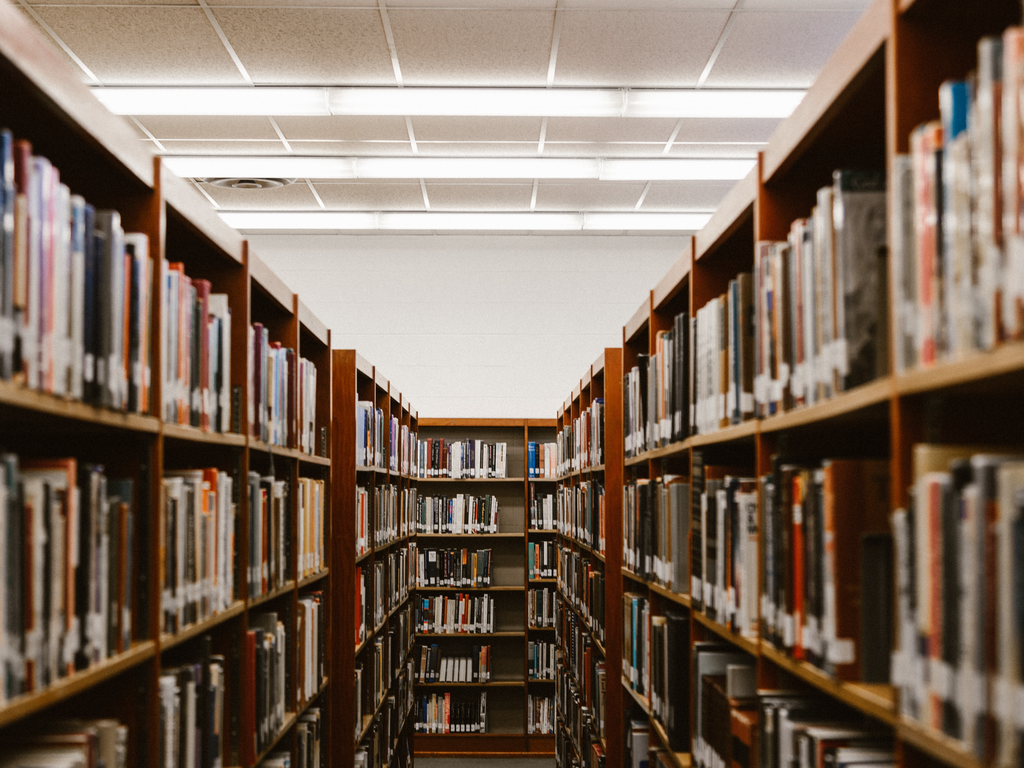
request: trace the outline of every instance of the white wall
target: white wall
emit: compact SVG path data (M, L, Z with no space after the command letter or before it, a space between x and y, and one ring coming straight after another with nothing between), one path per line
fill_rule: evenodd
M270 265L332 331L333 348L355 348L407 396L422 417L551 417L604 347L620 347L622 327L683 250L687 238L660 236L297 235L251 236L254 251Z

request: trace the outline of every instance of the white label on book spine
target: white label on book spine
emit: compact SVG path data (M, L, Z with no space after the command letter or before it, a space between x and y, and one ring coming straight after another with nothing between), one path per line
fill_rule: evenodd
M795 640L795 632L794 619L792 615L784 612L782 620L782 626L783 642L785 647L789 648L793 647Z
M852 639L835 639L829 642L827 657L830 662L836 664L850 664L855 662L855 645Z
M752 393L748 392L742 392L740 396L740 408L742 413L746 414L754 412L754 397Z

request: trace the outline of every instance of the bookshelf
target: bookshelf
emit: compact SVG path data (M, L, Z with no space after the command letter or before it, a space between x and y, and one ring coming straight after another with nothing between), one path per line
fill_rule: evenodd
M355 585L355 607L333 611L331 636L338 639L334 646L334 674L351 680L357 667L362 671L359 691L353 686L338 686L333 690L332 710L339 713L329 759L332 766L353 766L358 749L367 745L387 765L411 766L412 723L410 679L406 668L414 647L412 632L411 569L402 574L390 567L402 558L415 558L416 538L407 509L403 512L403 495L414 497L417 481L404 457L401 434L414 441L419 421L417 412L378 369L353 350L332 350L331 355L334 379L331 434L336 460L332 465L332 489L339 520L332 551L332 569L340 583ZM380 412L383 443L370 442L382 450L378 460L371 454L369 464L358 463L354 447L366 437L357 423L357 402L367 403ZM363 551L359 552L359 515L366 514ZM395 502L388 508L395 517L377 515L378 505L387 500ZM382 600L376 601L375 572L380 568ZM363 489L367 503L361 510L357 502L357 489ZM391 424L397 427L393 464L392 459ZM366 588L366 603L361 613L359 605L360 590ZM374 680L381 676L380 690L375 690ZM356 632L362 622L361 638Z
M623 472L622 433L622 349L608 348L594 361L557 415L557 428L563 444L559 455L568 466L559 468L558 486L559 612L556 623L561 663L559 671L557 725L558 759L564 763L570 753L590 764L585 743L596 744L610 766L622 764L622 733L610 724L621 723L625 696L618 683L622 673L622 582L618 575L622 564L621 493L611 489L621 489ZM596 721L600 716L600 682L591 677L594 664L604 667L603 707L605 727L602 733ZM584 705L593 713L590 726L583 722L579 711ZM591 509L591 522L577 512ZM588 444L586 450L577 450L577 439ZM604 492L600 503L594 497L599 486ZM602 453L594 455L594 446L600 442Z
M978 67L978 40L1020 23L1018 4L998 1L976 10L949 0L881 0L870 7L826 65L797 110L780 125L759 158L757 167L731 190L712 217L623 328L622 367L627 375L640 356L656 353L653 337L680 311L691 317L727 290L730 281L756 268L758 242L786 240L794 220L810 215L818 190L831 184L834 169L885 169L892 181L897 155L911 152L910 135L917 125L940 116L938 92L943 80L963 78ZM733 467L754 479L772 473L772 457L781 454L819 460L841 457L882 459L888 468L888 511L906 508L915 479L916 444L993 445L993 450L1020 451L1020 389L1024 381L1024 358L1019 340L1007 339L991 349L924 367L899 368L890 342L888 371L805 405L792 405L697 433L625 458L621 484L607 487L609 499L630 482L676 473L694 482L703 467ZM617 566L616 590L644 595L653 617L672 607L688 616L689 646L704 640L722 644L754 666L757 688L794 691L817 696L824 707L838 707L846 716L870 725L893 750L895 764L908 768L942 765L976 768L1007 763L1005 734L997 757L997 740L990 730L977 749L904 713L907 682L840 679L773 643L766 635L764 609L758 605L757 631L738 632L703 610L688 588L671 589ZM630 720L648 720L652 765L700 765L699 756L669 750L667 728L652 711L651 701L622 677L623 711L609 716L608 732L627 736ZM560 427L586 406L586 376L558 413ZM885 335L892 343L899 319L893 295L880 308ZM581 757L571 748L559 760L565 768ZM895 624L889 649L900 651L900 630ZM579 477L569 472L559 482L575 488ZM767 499L759 493L759 517L763 526ZM587 546L568 540L565 546L588 555ZM763 529L759 545L759 568L766 559ZM878 620L896 620L897 609L890 607ZM616 626L609 618L609 635L621 634L622 618ZM895 267L890 259L884 278L892 284ZM860 542L840 541L849 554Z
M418 648L437 644L441 655L468 656L473 645L491 644L491 681L485 684L415 683L417 697L450 690L475 692L499 688L487 697L489 733L448 734L415 733L415 756L502 755L542 755L554 752L554 736L527 732L529 696L553 696L554 683L529 678L528 642L554 642L554 629L530 627L528 597L533 589L556 590L553 580L528 578L528 548L533 542L554 541L554 531L531 530L529 515L531 485L538 494L553 493L554 483L527 477L527 445L531 442L554 440L554 420L492 419L419 419L418 440L473 440L507 444L507 478L476 478L422 477L418 479L419 498L452 497L458 494L496 497L498 506L497 533L417 533L419 551L430 548L491 549L492 575L491 587L416 587L416 598L459 594L490 595L494 600L494 632L455 634L417 632Z
M0 744L65 718L115 718L128 727L128 765L160 765L160 685L170 671L199 662L207 651L222 658L224 707L219 757L225 765L249 768L271 751L286 751L296 761L300 721L314 709L325 707L331 679L325 658L304 666L299 648L311 606L318 598L322 615L332 614L332 571L317 551L331 538L330 469L331 374L329 329L251 251L247 242L218 219L192 187L171 174L139 144L121 120L108 113L9 3L0 3L0 82L6 95L0 108L0 124L50 160L72 192L98 207L119 210L125 231L146 234L152 267L150 324L143 338L149 344L149 402L131 413L78 401L8 380L0 381L0 420L4 425L4 449L22 460L74 458L80 466L101 464L106 478L131 480L123 508L133 521L112 551L126 599L118 603L130 612L130 623L122 620L124 637L114 650L31 688L0 703ZM224 340L232 359L224 424L203 428L165 418L162 326L166 319L161 265L178 262L191 280L209 280L211 293L225 294L233 322ZM164 489L168 479L195 469L213 472L210 489L220 493L219 530L234 537L234 550L218 550L223 570L208 572L222 590L168 624L161 584L166 511ZM248 417L249 324L272 321L276 340L316 366L315 419L321 438L310 455L293 440L272 448L250 436ZM240 742L246 733L240 678L249 677L240 649L259 616L273 611L282 625L284 642L283 717L249 760ZM283 532L293 545L274 586L250 590L250 500L245 481L250 470L285 481L289 490L281 507ZM322 481L322 535L313 536L312 517L300 516L300 507L311 513L299 487ZM298 424L283 415L290 434L298 435ZM234 529L225 510L234 505Z

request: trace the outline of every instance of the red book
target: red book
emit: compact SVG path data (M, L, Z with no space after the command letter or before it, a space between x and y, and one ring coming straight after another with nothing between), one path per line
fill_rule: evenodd
M807 486L807 472L801 471L793 475L792 492L792 524L791 553L793 564L793 609L794 643L791 655L797 659L804 659L804 653L802 632L803 624L804 589L804 551L802 509Z

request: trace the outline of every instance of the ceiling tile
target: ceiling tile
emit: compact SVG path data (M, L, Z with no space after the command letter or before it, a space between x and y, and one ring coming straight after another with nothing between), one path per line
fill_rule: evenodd
M391 183L377 182L316 182L315 187L326 207L332 210L349 210L370 211L374 210L419 211L425 210L421 188L418 183L398 182Z
M730 10L737 4L737 0L587 0L564 0L565 9L610 10L681 10L694 11L717 9Z
M858 12L751 12L739 14L705 83L706 87L754 87L805 88L811 85L824 64L860 16Z
M390 142L304 141L289 141L293 151L296 155L325 156L412 156L411 144L407 140L403 142Z
M537 11L417 10L390 10L389 14L404 82L408 85L454 86L545 86L553 32L554 13Z
M563 11L555 81L556 86L694 87L728 19L728 13L715 11Z
M419 154L423 156L454 157L464 156L473 157L510 157L537 156L538 141L528 142L428 142L418 142Z
M497 10L555 10L557 0L459 0L455 2L451 0L397 0L388 4L389 11L399 8L442 8L449 9L455 6L462 8Z
M529 211L532 194L532 182L524 183L492 184L468 183L427 183L426 188L432 211L457 211L461 210L480 211Z
M21 6L15 5L15 7L20 9L26 19L38 32L46 41L63 61L80 76L83 81L92 84L94 81L90 79L74 60L65 52L42 26L26 11Z
M671 211L695 211L706 212L715 210L729 190L735 185L734 181L703 181L701 182L675 182L669 183L653 182L640 210L644 212Z
M292 140L325 140L348 141L386 140L408 142L408 132L404 117L398 116L328 116L308 117L283 116L275 119L287 139Z
M394 85L394 73L379 13L374 10L305 8L217 8L214 12L225 33L253 80L259 84L373 85Z
M417 141L432 141L453 142L472 141L479 142L532 141L536 142L539 138L542 121L539 117L442 117L419 116L411 118Z
M238 211L293 210L321 210L308 186L304 182L300 181L290 185L274 189L248 190L226 189L203 183L201 185L204 191L212 197L222 209Z
M662 156L665 142L638 143L620 142L616 143L558 142L547 142L544 148L544 156L565 157L649 157L654 158Z
M74 7L37 7L38 13L97 76L104 84L191 85L237 85L245 82L201 9L184 7L142 7L120 8L78 6Z
M142 116L137 119L159 140L279 140L270 122L266 117L252 116Z
M742 5L741 12L758 11L778 11L791 10L814 11L852 11L863 12L872 4L873 0L745 0Z
M552 117L548 121L546 139L551 141L574 142L667 142L671 135L678 121L675 119L653 118Z
M171 141L161 141L168 154L177 155L247 155L251 154L266 155L279 155L285 153L285 148L280 141Z
M633 211L645 185L643 182L573 182L541 181L538 186L537 203L537 210L555 211Z
M747 119L683 119L680 129L675 141L710 142L766 142L782 120L776 119Z
M198 6L197 0L58 0L54 3L47 0L40 2L30 2L29 4L35 6L57 5L64 6L154 6L185 5Z

